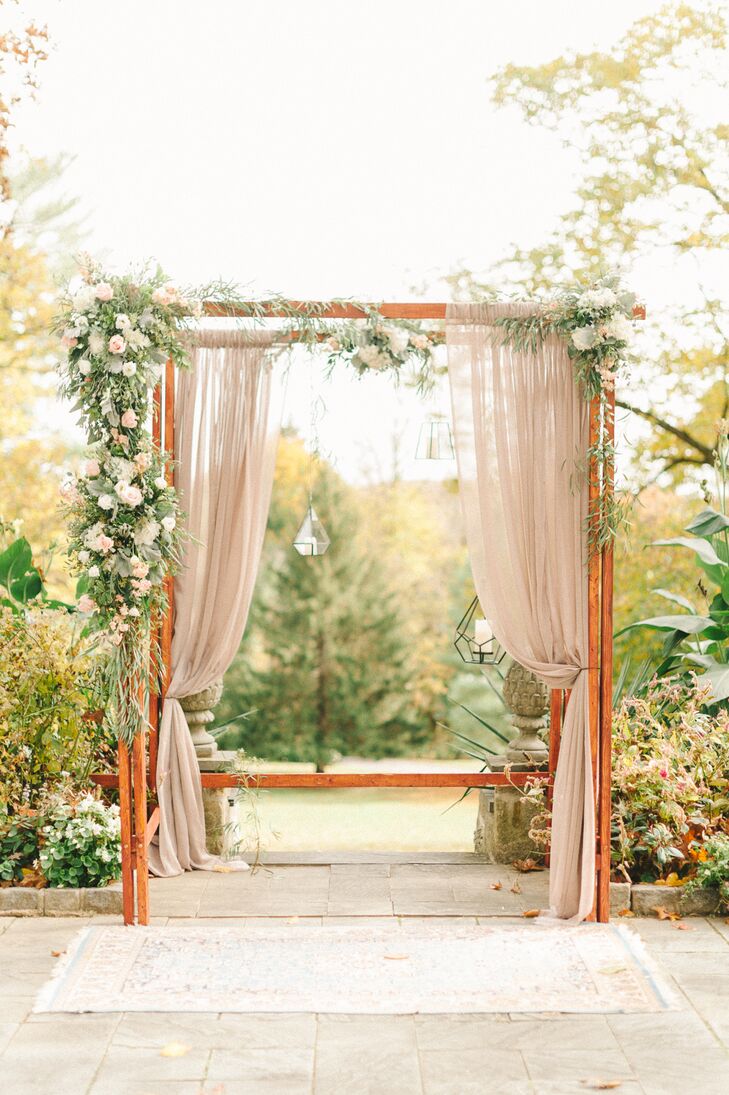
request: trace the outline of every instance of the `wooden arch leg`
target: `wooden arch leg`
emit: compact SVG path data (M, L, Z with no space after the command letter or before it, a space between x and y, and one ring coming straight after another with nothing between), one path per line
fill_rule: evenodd
M125 925L133 924L135 903L132 838L133 834L132 801L132 772L131 759L128 747L123 741L118 742L119 783L119 796L121 831L121 857L122 879L123 919Z

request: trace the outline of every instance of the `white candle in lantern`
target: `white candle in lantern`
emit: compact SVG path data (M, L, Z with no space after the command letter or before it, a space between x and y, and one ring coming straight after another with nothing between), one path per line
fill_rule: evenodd
M475 619L475 642L478 646L482 646L492 641L493 637L493 633L489 622L485 619Z

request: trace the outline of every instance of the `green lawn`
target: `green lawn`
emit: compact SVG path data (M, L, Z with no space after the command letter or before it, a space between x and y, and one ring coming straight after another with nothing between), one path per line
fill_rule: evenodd
M461 803L448 809L459 798L460 790L448 789L407 789L275 790L259 793L258 810L263 830L263 851L446 851L473 852L473 839L478 803L478 793L474 790Z

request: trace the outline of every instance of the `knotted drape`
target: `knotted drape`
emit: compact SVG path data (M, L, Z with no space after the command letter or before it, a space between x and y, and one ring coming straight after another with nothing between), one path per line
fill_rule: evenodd
M176 387L176 479L187 527L193 538L185 547L181 570L175 580L171 681L163 707L159 736L157 773L160 822L158 839L150 848L150 869L155 875L170 876L191 869L215 869L220 861L207 853L199 766L180 699L209 687L226 672L240 644L249 611L268 515L280 418L280 409L269 349L272 339L261 332L201 332L191 338L192 370L178 372Z
M554 789L550 868L550 905L555 916L582 920L592 909L595 859L595 826L589 734L586 522L588 499L584 465L588 442L588 408L575 383L565 343L556 335L547 337L535 354L503 346L503 332L493 321L504 315L527 315L536 309L528 304L453 304L448 307L446 330L449 374L461 498L473 577L480 604L505 651L552 688L573 689L564 722Z

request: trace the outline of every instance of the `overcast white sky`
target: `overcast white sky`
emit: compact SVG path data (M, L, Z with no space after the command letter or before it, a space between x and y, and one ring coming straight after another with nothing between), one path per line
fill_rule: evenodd
M659 0L511 1L508 5L472 0L371 0L366 5L328 0L261 2L226 0L128 0L120 5L87 0L36 0L25 7L49 26L54 51L42 69L39 99L18 112L16 138L33 156L66 152L76 157L64 183L88 214L89 247L119 268L152 256L180 283L197 283L219 276L300 297L404 298L462 264L481 269L514 242L538 241L549 229L555 214L569 202L572 159L553 136L527 128L513 110L496 111L489 101L487 77L504 62L538 63L573 48L607 47L635 19L660 7ZM323 391L329 412L321 428L324 449L334 452L341 472L356 479L365 448L386 475L392 431L403 426L405 455L414 448L421 411L408 393L384 400L381 377L356 387L342 376ZM305 384L293 384L290 414L305 423ZM404 460L405 475L422 475L424 464Z

